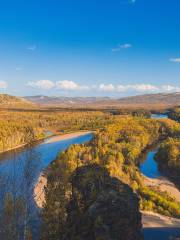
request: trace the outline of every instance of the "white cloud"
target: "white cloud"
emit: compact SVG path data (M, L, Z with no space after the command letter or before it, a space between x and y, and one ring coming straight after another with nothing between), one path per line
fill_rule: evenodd
M143 93L167 92L176 92L180 91L180 87L169 85L165 85L157 86L149 84L139 84L117 85L110 84L104 85L105 84L101 84L98 86L98 90L100 91L111 92L117 93L120 92L126 92L130 91L131 92L133 91L142 93L145 92Z
M100 84L99 87L98 87L100 91L114 91L115 90L113 84Z
M35 45L30 45L32 46L28 46L27 49L28 50L32 51L36 50L37 46Z
M128 43L124 43L126 44L118 44L117 47L112 49L113 52L118 51L120 51L122 49L127 49L132 47L132 44Z
M5 89L9 86L8 85L5 81L0 81L0 89Z
M48 80L38 80L40 81L32 82L34 81L29 81L27 84L27 86L34 87L32 88L37 88L47 90L52 89L55 85L52 81Z
M47 90L52 89L69 90L88 90L89 88L89 86L84 85L80 85L73 81L68 80L64 80L55 82L48 80L41 80L34 82L35 81L30 81L27 83L27 87L28 86L35 88Z
M161 87L162 91L167 92L179 92L180 91L180 87L169 85L164 85Z
M180 63L180 58L170 58L170 60L169 58L170 62Z
M100 84L98 88L101 92L102 89L102 91L119 92L124 92L133 90L138 92L155 91L159 89L155 86L148 84L143 84L127 85L115 85L111 84L103 85L105 84Z
M158 90L158 87L150 84L136 84L134 85L129 85L129 88L134 90L137 91L141 92L142 90L142 92L145 91L154 91Z
M74 82L74 81L67 80L64 80L56 82L56 85L57 89L68 90L88 90L89 88L89 86L85 85L80 85Z
M35 82L33 81L28 82L27 85L28 86L35 88L47 90L53 89L51 90L56 90L77 91L84 91L82 90L90 91L94 91L114 93L119 93L124 92L122 93L129 92L146 93L167 92L178 92L180 91L180 87L166 84L168 85L163 85L141 84L116 84L110 83L104 84L104 83L97 85L81 85L73 81L69 80L63 80L55 82L48 80L40 80ZM4 86L2 83L2 85L5 89L6 84L4 81ZM0 86L1 88L1 83Z

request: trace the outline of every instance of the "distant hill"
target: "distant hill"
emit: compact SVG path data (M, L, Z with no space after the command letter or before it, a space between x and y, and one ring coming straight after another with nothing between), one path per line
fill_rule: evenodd
M166 107L179 106L180 104L180 92L176 92L178 93L166 93L152 94L148 94L136 96L129 97L118 99L118 103L119 101L120 105L132 106L136 106L143 107L141 106L152 107L157 107L155 106L162 107Z
M141 95L128 97L123 98L119 99L119 102L124 103L131 103L129 104L136 103L145 103L149 104L151 103L155 103L176 104L180 103L180 92L178 93L170 93L150 94Z
M48 106L53 106L66 107L70 107L87 106L87 105L89 106L93 105L97 103L107 102L107 103L112 100L111 99L107 97L98 98L96 97L52 97L40 95L36 96L33 96L23 97L27 100L32 102L36 104Z
M118 108L146 108L150 109L159 108L163 108L172 107L180 105L180 92L178 93L168 93L150 94L128 97L117 99L113 99L106 97L51 97L39 95L40 96L33 96L25 97L25 99L41 106L52 107L67 107L74 108L78 107L83 108L113 108L111 107Z
M7 94L0 94L0 108L30 108L35 107L35 104L23 98L9 95Z

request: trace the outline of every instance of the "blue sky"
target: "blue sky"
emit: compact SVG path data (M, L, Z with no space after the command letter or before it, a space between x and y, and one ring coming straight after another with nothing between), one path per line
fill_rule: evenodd
M33 0L29 1L19 0L8 0L1 3L0 12L0 91L11 94L20 96L37 94L62 96L105 96L118 97L148 93L180 91L180 0L174 0L102 0L93 0L89 1L77 0Z

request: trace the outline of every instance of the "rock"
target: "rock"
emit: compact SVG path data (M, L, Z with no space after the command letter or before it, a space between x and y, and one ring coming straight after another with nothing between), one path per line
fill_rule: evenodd
M110 177L107 171L97 165L92 165L78 168L72 176L72 182L73 192L71 200L68 207L68 214L67 227L68 231L63 240L135 240L142 240L141 229L141 215L139 209L139 200L136 194L132 191L130 187L117 179Z

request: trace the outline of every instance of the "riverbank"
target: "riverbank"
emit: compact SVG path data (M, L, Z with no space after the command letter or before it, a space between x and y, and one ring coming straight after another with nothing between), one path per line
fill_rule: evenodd
M74 138L85 135L92 133L92 131L78 131L78 132L63 134L51 137L45 140L43 144L47 144L63 140L65 140L69 139Z
M143 228L180 228L180 219L178 219L162 215L161 215L157 213L146 211L142 211L142 222Z
M143 177L144 181L143 181L145 185L151 187L155 187L159 188L160 191L165 192L166 192L177 201L180 202L180 192L173 182L169 181L168 179L164 177L160 177L155 179L149 178L143 175Z
M39 177L37 182L34 188L34 199L38 207L41 208L43 207L43 203L45 202L45 194L44 189L45 191L45 187L47 184L47 179L42 173Z
M169 228L171 227L176 228L180 228L180 219L178 219L162 215L160 215L160 214L148 211L142 211L142 222L143 228ZM36 203L39 208L42 208L45 201L45 197L44 190L47 183L47 180L45 176L43 175L41 175L38 180L35 187L34 192L34 198Z
M2 153L10 152L10 151L22 148L28 145L30 143L23 143L21 144L20 144L16 146L9 148L3 151L0 151L0 155ZM53 136L49 136L37 139L32 142L33 143L35 144L36 143L40 142L44 140L52 137L56 135L51 135Z
M82 136L85 135L89 133L92 133L92 131L80 131L78 132L62 134L58 133L54 133L53 135L44 137L42 138L37 139L33 141L33 144L39 143L44 141L44 143L50 143L62 140L72 139L71 138ZM22 143L24 144L20 144L16 146L9 148L3 151L0 151L0 155L2 152L2 154L8 152L25 147L29 144L27 143Z
M25 144L21 144L11 148L6 149L8 150L0 151L0 155L2 153L5 153L19 148L25 147L27 144L28 143L23 143Z
M39 208L42 208L43 204L45 200L45 196L44 189L47 183L47 179L43 173L39 176L39 177L35 185L34 190L34 199L36 203ZM45 140L42 144L47 144L52 143L69 139L75 138L86 135L92 133L92 131L78 131L78 132L63 134L55 136L53 136Z

